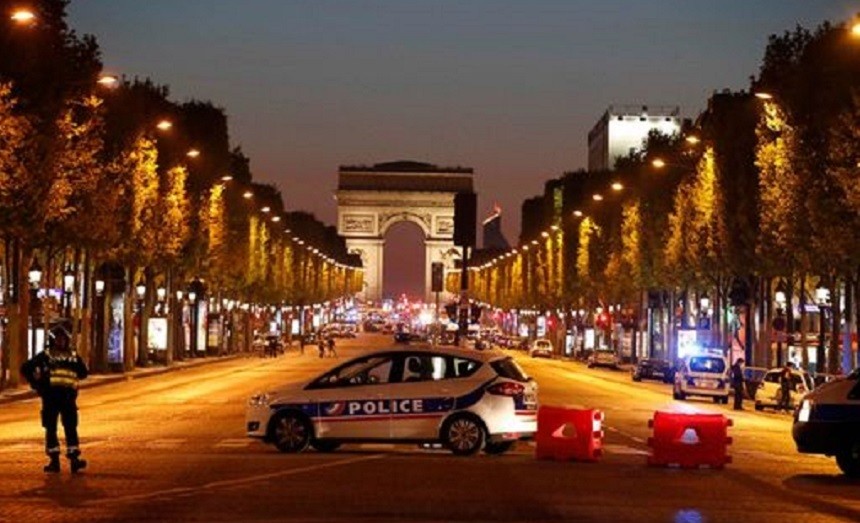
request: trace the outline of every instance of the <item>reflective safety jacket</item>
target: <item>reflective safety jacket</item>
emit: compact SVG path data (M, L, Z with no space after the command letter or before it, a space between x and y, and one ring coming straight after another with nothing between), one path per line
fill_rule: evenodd
M41 395L47 392L76 391L80 380L88 377L88 370L82 359L75 351L65 352L53 352L49 350L44 350L22 365L21 372L32 388L36 390Z

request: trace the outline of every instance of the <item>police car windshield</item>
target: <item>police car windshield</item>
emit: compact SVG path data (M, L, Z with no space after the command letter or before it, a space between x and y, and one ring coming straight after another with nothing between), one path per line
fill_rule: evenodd
M528 377L523 370L511 357L491 362L491 366L500 377L511 379L522 382L528 381Z

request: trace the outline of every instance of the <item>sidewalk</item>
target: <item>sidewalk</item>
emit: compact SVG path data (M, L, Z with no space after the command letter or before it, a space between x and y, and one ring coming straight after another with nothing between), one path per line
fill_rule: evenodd
M120 373L92 374L80 383L79 388L84 389L115 383L140 379L167 373L235 359L248 355L243 353L223 356L218 356L178 361L174 361L171 366L154 366L143 368L136 368L131 371ZM0 391L0 405L17 401L38 397L35 391L26 386Z

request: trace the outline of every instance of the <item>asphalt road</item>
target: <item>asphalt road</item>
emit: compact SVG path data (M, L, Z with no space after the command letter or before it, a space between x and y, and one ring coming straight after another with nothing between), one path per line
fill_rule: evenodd
M429 451L406 445L348 445L333 454L284 455L260 443L243 437L244 403L253 392L316 374L337 362L316 357L315 350L301 356L294 351L277 359L252 358L226 361L154 377L83 390L80 400L82 446L91 466L83 475L70 476L65 461L62 475L43 475L42 435L36 399L0 405L0 521L483 521L804 521L860 521L860 484L843 478L831 459L797 454L791 441L789 415L751 412L735 413L706 401L673 402L668 386L655 383L632 383L624 372L586 368L576 363L517 357L539 383L541 404L600 408L606 413L605 457L593 464L534 460L534 446L522 444L506 456L455 457L444 451ZM732 454L735 461L722 470L687 470L646 467L648 421L656 409L723 412L734 418ZM390 337L368 335L339 344L340 359L389 345Z

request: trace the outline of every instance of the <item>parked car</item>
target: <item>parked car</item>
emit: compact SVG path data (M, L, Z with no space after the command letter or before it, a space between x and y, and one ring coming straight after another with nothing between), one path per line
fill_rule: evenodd
M488 454L501 454L511 449L519 439L533 439L537 431L538 387L510 356L496 351L475 352L457 348L439 348L417 351L410 348L395 348L356 357L315 378L251 396L246 409L245 427L248 436L272 444L281 452L298 453L310 446L321 452L334 452L342 443L375 441L390 442L440 443L457 455L470 455L482 450Z
M695 396L710 397L716 403L728 403L730 389L728 372L729 366L725 357L721 355L699 354L683 358L675 375L673 390L673 398L677 400L684 400L689 396Z
M553 354L553 348L549 340L542 338L534 341L529 351L529 356L533 358L537 357L541 357L552 358Z
M669 361L660 359L649 358L640 360L632 372L632 380L637 382L646 379L653 379L662 381L670 385L674 379L675 370Z
M744 367L743 371L744 375L745 393L746 399L755 400L759 389L766 373L768 372L768 369L763 367Z
M782 393L780 379L782 368L775 368L770 370L765 374L756 394L755 405L755 410L762 410L766 408L779 408ZM797 369L792 369L789 402L788 407L793 410L803 397L814 388L813 378L805 371Z
M845 475L855 478L860 477L860 369L855 369L852 373L842 379L836 379L817 388L804 397L795 413L792 433L799 452L835 456L837 464Z
M620 360L615 351L607 349L597 349L590 354L587 361L587 367L591 368L599 366L617 369L620 364Z

